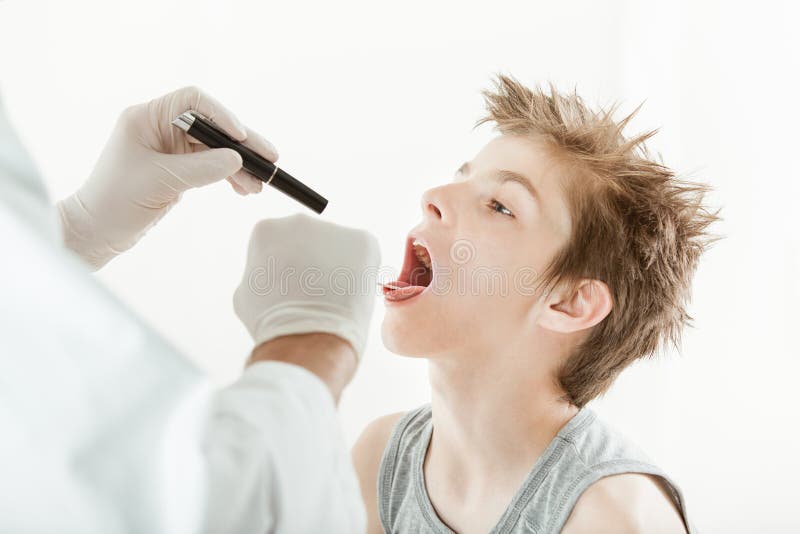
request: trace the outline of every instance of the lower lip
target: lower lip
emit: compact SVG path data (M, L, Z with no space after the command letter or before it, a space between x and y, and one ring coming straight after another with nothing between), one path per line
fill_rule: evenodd
M383 287L384 295L384 301L388 303L397 303L409 301L422 294L427 288L426 286L410 286L400 287L397 289L392 289L386 286Z

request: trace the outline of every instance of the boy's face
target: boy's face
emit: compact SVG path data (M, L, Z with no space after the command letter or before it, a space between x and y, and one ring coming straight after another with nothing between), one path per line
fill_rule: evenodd
M398 286L410 281L409 272L423 271L411 245L411 237L422 241L431 258L432 269L417 280L415 285L428 285L423 292L404 300L390 300L391 295L384 297L386 312L382 327L383 342L388 349L400 355L434 357L468 352L489 355L502 344L512 342L536 326L540 308L540 293L533 294L534 281L570 236L570 220L557 168L541 142L524 137L501 135L485 145L473 159L460 168L452 182L427 190L422 197L423 220L409 232L405 261Z

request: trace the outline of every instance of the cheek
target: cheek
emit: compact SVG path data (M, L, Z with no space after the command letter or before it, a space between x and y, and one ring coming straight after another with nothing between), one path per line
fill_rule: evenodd
M462 273L456 273L459 280L456 285L464 288L453 302L453 313L461 318L465 328L490 325L497 336L501 332L512 332L521 327L536 298L535 284L538 279L539 266L522 263L519 257L508 251L501 251L496 254L496 261L479 263Z

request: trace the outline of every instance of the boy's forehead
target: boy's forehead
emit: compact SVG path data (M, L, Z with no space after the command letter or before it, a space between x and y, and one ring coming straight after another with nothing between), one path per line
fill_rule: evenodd
M556 202L563 192L562 184L563 176L544 142L532 138L519 136L501 135L486 143L471 160L462 165L460 171L468 170L471 176L484 175L495 175L500 172L507 171L525 177L543 201Z
M518 136L501 135L493 139L482 147L470 163L471 168L475 171L486 172L494 170L507 169L523 175L529 178L534 186L545 185L542 181L551 163L543 143L534 139Z

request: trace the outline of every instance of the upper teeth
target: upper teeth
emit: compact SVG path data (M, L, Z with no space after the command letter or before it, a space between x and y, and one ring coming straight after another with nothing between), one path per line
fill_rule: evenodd
M412 244L414 248L415 255L419 260L427 269L431 269L431 259L429 254L426 248L419 241L415 239Z

